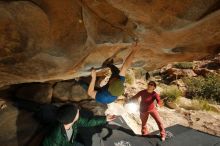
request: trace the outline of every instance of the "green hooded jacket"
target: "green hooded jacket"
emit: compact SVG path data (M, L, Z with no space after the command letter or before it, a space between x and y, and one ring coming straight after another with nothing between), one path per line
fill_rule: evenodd
M72 127L73 131L72 136L69 142L67 136L67 135L63 124L56 124L50 132L44 139L42 145L45 146L74 146L76 143L75 139L77 134L77 131L79 127L90 127L102 125L106 124L106 117L104 116L102 117L96 117L89 119L85 119L87 118L80 117L76 123L74 123Z

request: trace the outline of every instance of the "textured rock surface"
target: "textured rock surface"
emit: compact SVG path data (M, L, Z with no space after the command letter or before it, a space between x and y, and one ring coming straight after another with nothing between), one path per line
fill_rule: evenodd
M97 102L93 100L83 100L85 101L81 101L79 104L80 106L88 110L93 112L94 115L104 115L105 113L106 108L107 110L107 105L102 104Z
M38 128L39 124L32 118L32 113L21 110L19 110L10 103L7 102L7 107L4 109L0 111L0 118L3 119L5 119L0 121L0 129L1 127L0 137L1 145L8 146L19 146L27 144L33 137ZM39 145L39 141L37 142L38 144L36 145Z
M15 92L16 92L16 97L23 99L34 101L40 103L50 103L52 99L53 89L51 84L45 83L33 83L29 84L22 84L17 88Z
M68 81L64 81L56 83L56 85L54 87L53 94L53 98L54 100L65 101L77 101L84 100L89 98L87 94L87 91L84 89L83 88L78 82L77 84L74 80L70 80Z
M190 60L214 53L219 52L220 30L220 0L203 0L199 1L195 0L177 1L169 0L165 1L159 0L156 1L148 0L81 0L43 0L21 1L13 1L1 0L0 4L0 85L1 86L18 83L31 82L35 81L40 82L51 80L69 79L80 76L88 75L90 67L100 67L102 63L108 58L114 55L115 60L123 60L129 51L129 47L133 41L132 38L137 37L141 48L134 61L134 66L141 66L148 70L157 68L174 61Z

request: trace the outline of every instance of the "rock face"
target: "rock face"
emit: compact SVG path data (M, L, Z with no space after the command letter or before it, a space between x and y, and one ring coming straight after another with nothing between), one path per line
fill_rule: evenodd
M57 80L70 79L81 76L88 75L90 67L100 67L103 62L113 55L115 60L123 60L130 50L130 46L134 38L138 38L139 42L140 50L136 55L134 62L135 66L139 66L143 67L147 70L158 68L170 62L186 60L190 60L210 54L219 53L220 41L220 4L219 0L200 0L174 1L170 0L164 1L160 0L156 1L148 0L84 0L80 1L76 0L39 0L25 1L1 0L0 5L0 86L29 82L42 82L50 80Z
M39 123L37 123L37 121L33 119L32 113L23 110L19 110L10 103L7 103L8 107L0 111L0 118L5 120L1 120L0 125L1 131L0 135L1 145L8 146L12 146L25 145L30 142L29 141L33 139L33 137L37 131L37 130L39 127ZM39 140L38 143L34 145L33 146L41 144Z
M23 84L19 85L18 89L16 89L16 97L23 99L34 101L40 103L50 103L52 99L53 89L51 84L45 83L34 83L30 84Z
M88 99L87 91L84 89L83 88L79 83L77 83L73 80L68 80L70 81L65 81L56 83L55 87L54 85L53 96L54 100L65 101L78 101Z

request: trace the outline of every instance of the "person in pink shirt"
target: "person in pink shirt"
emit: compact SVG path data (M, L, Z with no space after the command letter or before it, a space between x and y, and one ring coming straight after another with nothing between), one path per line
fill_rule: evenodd
M162 102L161 102L159 94L158 94L154 91L156 87L156 83L154 81L150 81L148 84L148 85L147 89L140 91L128 101L131 101L136 100L140 98L141 98L140 105L140 117L142 124L142 130L141 128L142 135L148 135L147 124L146 125L149 115L150 115L153 117L157 124L160 130L161 138L162 141L165 141L166 135L166 133L162 122L158 112L155 106L154 101L155 100L156 100L158 105L162 106Z

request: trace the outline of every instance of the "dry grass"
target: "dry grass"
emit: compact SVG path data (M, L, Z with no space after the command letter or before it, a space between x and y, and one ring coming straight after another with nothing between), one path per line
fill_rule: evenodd
M169 86L167 87L162 91L161 96L165 101L173 102L177 101L180 96L182 95L182 92L176 87L178 86Z

